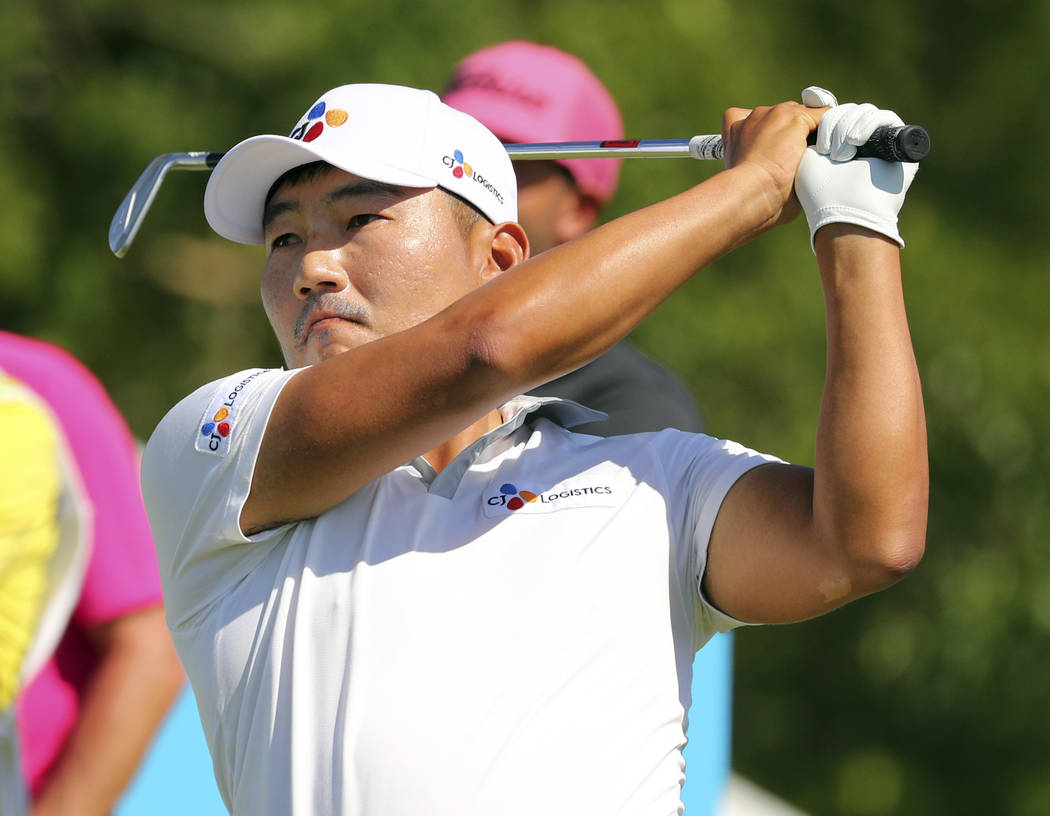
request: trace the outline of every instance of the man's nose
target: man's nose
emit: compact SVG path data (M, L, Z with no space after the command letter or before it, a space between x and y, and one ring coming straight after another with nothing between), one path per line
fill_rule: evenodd
M312 294L319 294L339 292L348 287L349 279L341 261L339 252L335 249L312 249L303 254L294 282L295 295L304 300Z

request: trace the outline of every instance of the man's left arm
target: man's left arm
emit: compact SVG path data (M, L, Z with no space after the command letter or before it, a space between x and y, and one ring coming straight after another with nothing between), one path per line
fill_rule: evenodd
M796 186L810 224L825 297L827 320L827 367L813 469L780 464L765 465L746 473L726 495L711 535L703 588L709 600L728 615L750 622L787 622L813 617L892 584L919 563L925 543L929 483L926 432L920 382L905 313L896 216L916 167L871 160L833 161L811 149L801 165ZM835 128L855 131L859 117L873 118L862 110L828 117L817 140L826 147Z
M854 599L886 587L908 572L921 559L925 538L928 492L926 433L919 380L904 312L897 247L880 237L865 235L863 228L838 224L821 229L816 244L828 306L828 366L813 469L781 464L764 465L745 474L727 494L712 532L704 581L705 593L715 606L735 618L751 622L789 622L819 615Z

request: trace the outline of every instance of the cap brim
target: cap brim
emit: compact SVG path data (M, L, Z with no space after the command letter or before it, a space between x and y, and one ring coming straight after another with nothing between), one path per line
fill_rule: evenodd
M292 168L316 161L324 161L347 172L378 182L407 187L424 188L437 186L437 180L359 156L337 158L318 146L286 137L274 135L262 135L245 140L230 150L212 171L204 196L204 208L207 221L216 233L233 241L257 245L263 243L262 219L266 196L275 181Z

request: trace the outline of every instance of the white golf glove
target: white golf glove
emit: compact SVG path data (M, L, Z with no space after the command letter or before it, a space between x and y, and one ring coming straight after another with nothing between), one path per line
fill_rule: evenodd
M877 108L870 104L838 104L833 93L814 86L803 90L803 103L808 107L831 106L822 119L817 132L816 144L805 151L795 179L795 190L805 212L810 229L812 248L817 229L832 223L848 223L865 227L888 237L904 247L897 225L897 216L918 167L918 163L900 163L871 158L854 159L857 147L865 143L878 126L903 126L903 122L894 112Z

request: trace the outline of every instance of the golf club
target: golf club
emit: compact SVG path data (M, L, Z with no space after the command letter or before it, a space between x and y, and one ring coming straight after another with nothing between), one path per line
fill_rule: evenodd
M504 145L512 160L547 160L577 158L684 158L720 160L725 154L721 135L698 135L688 139L616 140L521 144ZM211 170L222 159L223 152L201 152L161 154L151 162L127 194L111 221L108 235L110 250L119 258L125 255L136 235L168 171L172 169ZM876 129L867 142L858 149L857 156L881 158L891 161L919 162L928 154L930 146L929 136L922 127L912 125L900 127L885 126Z

